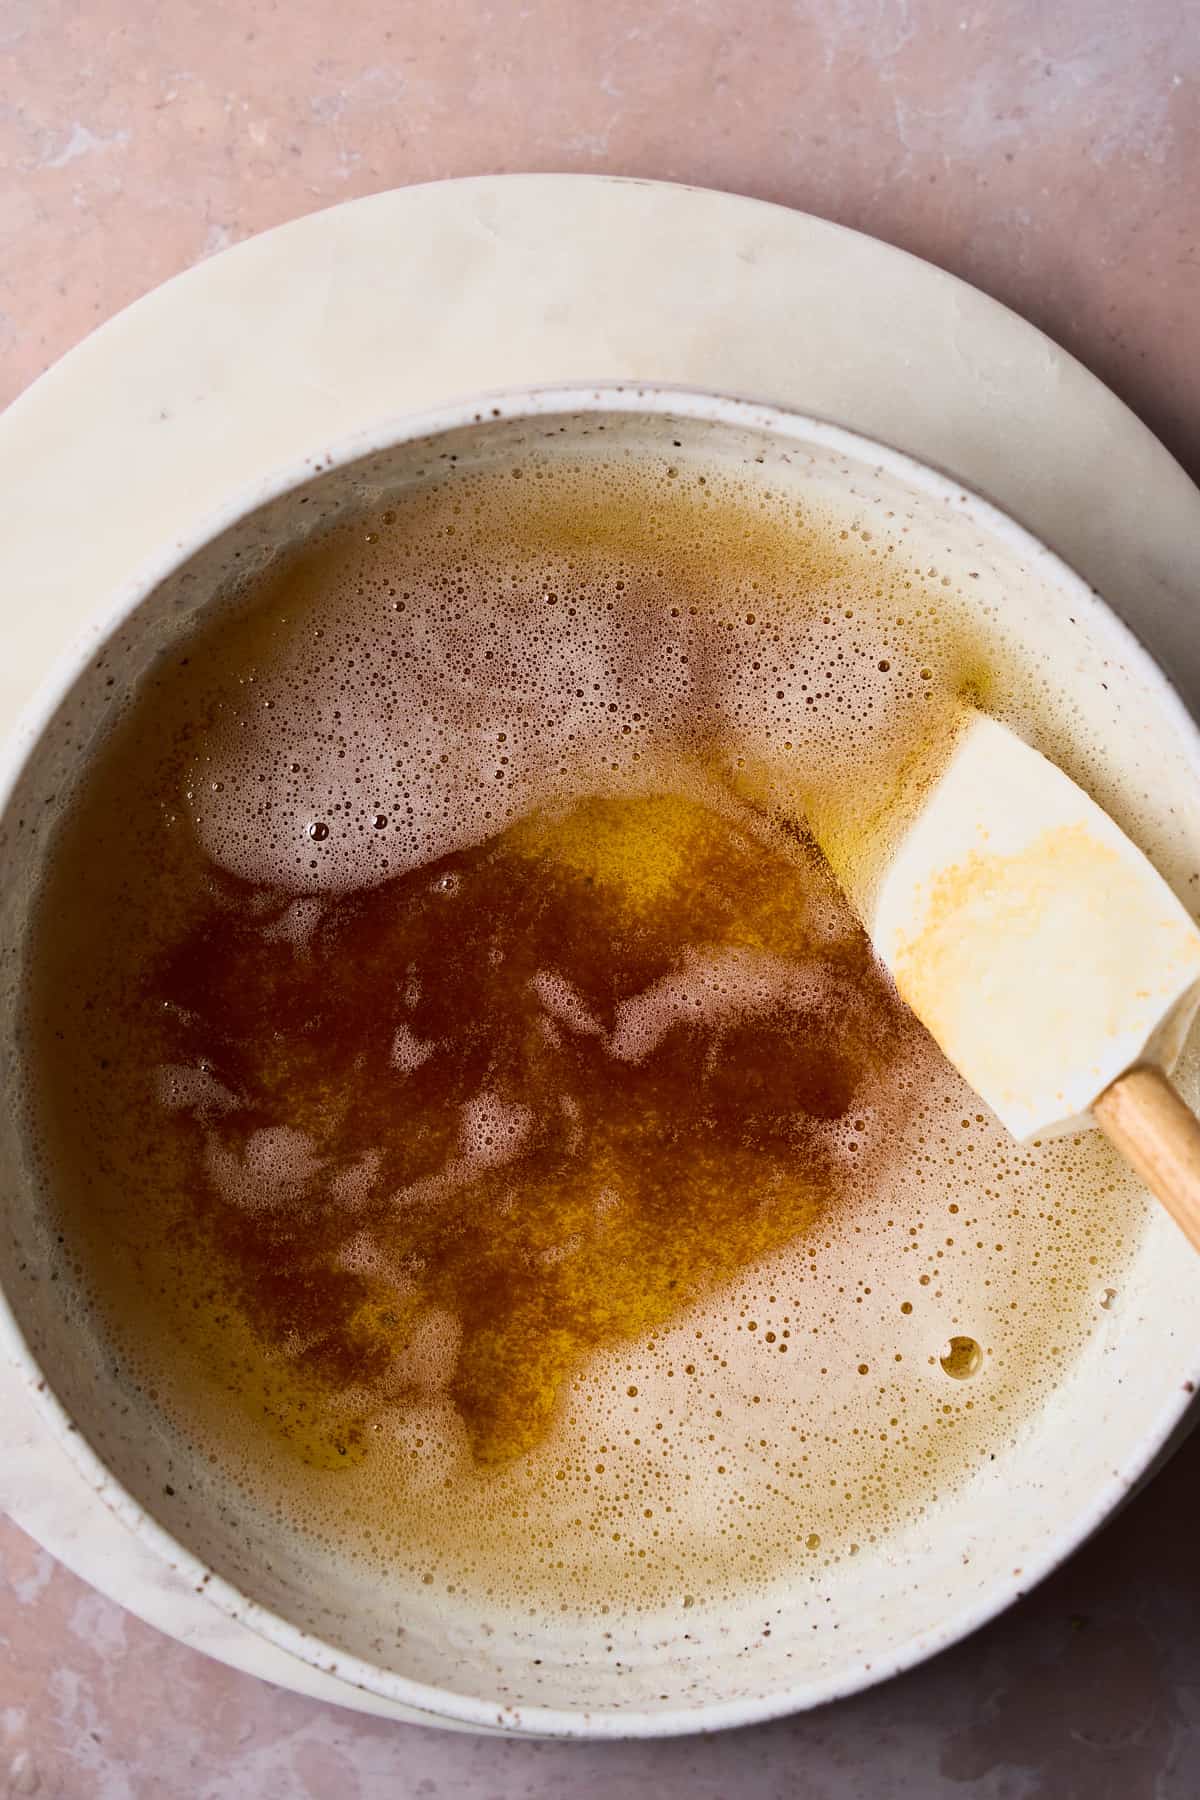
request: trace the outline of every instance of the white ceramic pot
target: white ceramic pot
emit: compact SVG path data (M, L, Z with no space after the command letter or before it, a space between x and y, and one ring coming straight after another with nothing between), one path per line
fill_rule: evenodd
M1193 1325L1197 1272L1171 1222L1149 1209L1117 1305L1100 1317L1087 1345L1013 1442L953 1494L865 1553L791 1589L688 1620L654 1615L533 1629L501 1614L451 1616L427 1598L380 1593L378 1581L319 1566L230 1493L179 1480L175 1447L114 1376L45 1215L24 1132L18 1009L30 911L51 825L110 704L109 670L130 689L226 583L337 512L403 489L442 456L471 464L535 444L580 448L603 428L606 451L734 464L888 530L904 521L907 546L1002 611L1006 630L1068 699L1085 732L1105 745L1103 798L1118 817L1137 818L1139 839L1186 898L1200 859L1200 735L1168 681L1104 603L1045 548L989 505L902 455L814 419L696 393L613 388L527 391L410 419L282 474L164 551L114 596L98 596L94 626L61 662L8 747L0 777L0 1034L4 1071L0 1330L50 1426L119 1517L221 1607L296 1656L430 1719L539 1735L657 1735L747 1723L813 1705L883 1678L956 1641L1038 1580L1096 1527L1146 1471L1186 1412L1200 1363Z

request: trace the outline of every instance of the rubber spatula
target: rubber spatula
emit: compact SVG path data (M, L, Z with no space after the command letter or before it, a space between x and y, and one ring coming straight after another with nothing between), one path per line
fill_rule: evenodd
M1200 1002L1200 930L1148 859L1078 785L1002 723L969 709L948 758L897 811L903 822L875 863L826 850L863 917L875 948L904 998L948 1057L1016 1138L1028 1142L1097 1124L1200 1250L1200 1124L1168 1080Z

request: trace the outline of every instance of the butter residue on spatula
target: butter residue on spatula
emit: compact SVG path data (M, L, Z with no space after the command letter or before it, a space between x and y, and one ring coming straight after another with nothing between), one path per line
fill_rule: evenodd
M1016 1138L1028 1141L1099 1124L1170 1207L1200 1242L1200 1126L1166 1083L1200 1004L1200 930L1161 875L1111 818L1066 774L997 720L965 707L960 727L941 764L910 770L869 833L856 840L849 828L815 826L836 872L858 906L878 955L905 999L950 1060ZM1191 1181L1191 1199L1163 1192L1163 1184Z

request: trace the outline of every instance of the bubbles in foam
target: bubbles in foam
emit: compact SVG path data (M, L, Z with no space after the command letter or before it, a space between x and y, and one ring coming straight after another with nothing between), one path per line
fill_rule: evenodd
M245 879L336 893L482 842L533 808L605 789L653 790L661 763L694 755L693 780L735 784L750 795L769 780L779 802L803 803L807 789L863 779L887 762L932 698L945 693L930 664L947 661L945 634L912 617L890 658L877 651L897 630L878 615L905 583L876 580L872 605L863 606L861 558L787 516L760 515L733 579L718 513L690 519L687 495L655 496L645 510L631 511L615 471L555 472L556 491L522 515L504 495L511 533L502 565L495 558L497 500L484 477L457 476L457 488L412 501L394 528L292 561L274 578L292 628L254 668L258 705L226 704L199 757L190 791L203 842L218 862ZM598 508L613 505L629 541L620 547L604 526L583 564L554 512L575 509L581 543L592 545ZM420 567L405 570L400 611L393 611L396 567L420 536Z
M463 1155L472 1162L483 1165L503 1164L512 1160L532 1127L533 1116L529 1108L494 1091L484 1090L465 1103L461 1109L459 1141Z
M264 926L263 934L266 941L285 941L301 947L308 942L325 909L323 901L319 897L297 899L288 904L277 917Z
M958 1380L970 1379L983 1367L984 1353L976 1339L956 1333L945 1345L939 1357L940 1365L945 1373Z
M330 1179L329 1190L331 1197L340 1208L351 1210L366 1204L373 1198L375 1185L382 1163L382 1154L377 1150L369 1150L349 1164L344 1166Z
M402 1392L413 1388L423 1395L437 1394L449 1388L454 1372L462 1333L461 1323L455 1313L446 1308L425 1308L410 1334L393 1359L386 1379Z
M829 970L814 961L808 968L792 960L739 948L702 952L685 949L682 968L619 1005L610 1042L611 1053L618 1059L636 1061L653 1052L672 1029L682 1024L698 1024L791 1010L802 1013L829 997Z
M565 977L554 971L540 970L532 978L531 986L551 1019L572 1033L587 1035L601 1035L603 1028L578 992ZM569 1102L569 1095L563 1098Z
M323 1165L308 1134L284 1124L253 1130L239 1149L229 1149L215 1130L208 1131L204 1152L210 1177L219 1192L236 1206L253 1210L261 1207L294 1204L302 1198Z
M162 917L141 919L104 872L94 905L147 955L184 938L206 906L248 929L227 1007L198 994L171 1015L246 1018L263 1053L215 1065L155 1054L154 1106L201 1136L206 1191L232 1231L271 1229L270 1313L294 1321L274 1357L238 1284L213 1262L200 1285L165 1236L140 1247L177 1311L152 1315L84 1218L101 1303L123 1322L122 1354L187 1440L237 1474L252 1506L266 1493L330 1560L358 1558L387 1582L544 1607L679 1606L820 1575L837 1557L862 1554L998 1451L1061 1374L1116 1285L1139 1213L1098 1140L1020 1150L1000 1134L927 1046L900 1033L880 1040L878 1069L818 1090L841 1045L873 1031L852 923L805 842L805 822L852 792L863 844L888 830L869 802L897 762L946 726L965 691L1001 712L1027 709L1025 671L1006 672L995 633L934 575L904 565L901 541L859 521L799 517L787 493L697 470L681 454L671 473L603 462L454 476L276 567L191 657L112 765L128 836L155 871ZM706 1107L753 1113L758 1089L799 1038L815 1046L790 1103L754 1128L779 1132L769 1180L732 1133L713 1169L700 1156ZM579 1290L612 1312L588 1354L537 1363L548 1392L527 1385L526 1334L567 1331L539 1307L580 1269ZM431 1022L450 975L435 957L392 951L390 908L479 947L456 1020ZM476 930L480 897L518 880L524 932L558 921L525 962L521 935ZM155 783L179 782L204 855L202 896L182 829L163 843ZM362 961L354 1018L381 1031L338 1062L333 999L354 969ZM110 1058L102 1103L117 1116L120 1045L64 1001L83 1054ZM635 1083L621 1126L597 1147L593 1096L614 1073ZM483 1392L518 1454L487 1461L469 1400ZM141 1182L173 1169L142 1093L124 1100L155 1153ZM634 1231L639 1171L660 1167L653 1228ZM470 1270L520 1227L503 1279L471 1285ZM720 1278L669 1292L679 1244ZM489 1038L482 1027L493 990L529 1029ZM146 752L167 707L204 727ZM572 916L621 920L599 947L569 937ZM93 960L103 951L60 893L56 916ZM633 1270L663 1308L616 1312ZM668 909L674 953L636 960ZM618 994L593 977L605 955L634 969ZM718 1175L740 1212L703 1211ZM655 1124L677 1079L691 1110ZM324 1315L305 1302L320 1250ZM969 1380L941 1359L972 1343ZM454 1072L442 1113L420 1100ZM717 878L723 858L740 873L729 892ZM309 1129L286 1123L302 1096ZM239 1368L239 1392L210 1373ZM1102 1195L1083 1216L1071 1194Z
M396 1069L403 1073L410 1073L421 1067L435 1051L437 1045L418 1038L407 1024L402 1023L396 1028L392 1042L391 1060Z
M156 1096L159 1104L166 1111L182 1110L195 1112L199 1115L228 1112L237 1106L236 1096L217 1079L210 1069L200 1065L166 1063L159 1066L155 1073Z

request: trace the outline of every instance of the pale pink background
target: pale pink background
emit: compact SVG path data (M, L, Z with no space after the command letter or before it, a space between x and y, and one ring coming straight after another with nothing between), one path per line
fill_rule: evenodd
M1200 473L1200 12L1186 0L1007 0L957 5L945 0L499 0L390 1L281 0L0 0L0 401L6 401L92 326L163 278L248 234L333 201L418 179L503 170L607 171L690 181L783 201L865 229L953 269L1039 323L1126 397L1195 475ZM374 1800L374 1796L543 1800L570 1794L686 1800L1192 1800L1200 1791L1200 1442L1194 1441L1117 1523L1031 1599L961 1648L889 1686L806 1718L706 1742L590 1747L475 1741L370 1720L270 1689L162 1638L83 1586L12 1526L0 1520L0 1792L108 1800Z

